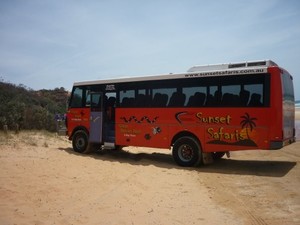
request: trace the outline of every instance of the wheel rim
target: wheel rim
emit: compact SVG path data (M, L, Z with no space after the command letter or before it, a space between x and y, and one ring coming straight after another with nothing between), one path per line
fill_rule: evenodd
M83 149L85 145L85 139L82 137L78 137L76 140L76 147L79 149Z
M179 147L178 156L179 157L181 161L188 162L193 159L194 155L194 149L189 145L184 144Z

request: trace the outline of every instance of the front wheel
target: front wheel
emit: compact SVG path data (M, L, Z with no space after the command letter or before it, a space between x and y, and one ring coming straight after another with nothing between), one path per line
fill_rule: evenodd
M182 166L187 167L194 166L201 162L202 158L202 154L200 146L198 142L195 138L186 136L187 137L182 137L176 140L173 146L172 154L175 162L179 165Z
M72 138L72 142L73 148L75 152L84 153L86 151L88 144L88 136L86 132L82 130L79 130L75 132Z

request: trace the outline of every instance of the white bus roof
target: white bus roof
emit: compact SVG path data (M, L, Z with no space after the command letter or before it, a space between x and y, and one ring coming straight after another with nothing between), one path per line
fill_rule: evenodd
M257 67L261 67L276 66L278 65L274 62L270 60L262 60L258 61L249 61L233 63L219 64L210 65L206 65L194 66L189 69L188 72L196 72L214 70L224 70L236 68L242 68Z
M270 60L261 60L259 61L250 61L235 63L219 64L199 66L194 66L190 68L187 72L183 73L175 73L156 75L147 75L139 77L123 77L111 79L99 80L89 81L75 82L73 86L78 86L100 84L110 84L132 82L156 80L181 79L187 78L206 77L216 76L237 75L255 74L266 73L269 66L277 66L277 64Z

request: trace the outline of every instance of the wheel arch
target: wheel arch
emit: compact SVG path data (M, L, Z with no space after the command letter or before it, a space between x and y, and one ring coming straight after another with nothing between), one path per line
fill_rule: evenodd
M174 136L171 141L171 145L169 146L173 146L176 140L182 137L189 136L187 137L191 137L197 141L201 149L202 149L201 141L199 139L196 135L189 131L181 131L175 135Z
M89 132L86 127L82 126L77 126L77 127L73 129L71 136L70 135L69 139L72 139L74 134L78 131L80 130L84 130L82 131L86 132L86 133L89 137Z

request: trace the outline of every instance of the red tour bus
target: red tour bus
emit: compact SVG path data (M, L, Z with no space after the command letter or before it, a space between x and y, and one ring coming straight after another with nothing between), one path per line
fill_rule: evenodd
M231 151L255 149L279 149L295 141L295 108L292 76L286 71L270 60L201 66L194 66L184 73L90 81L74 83L67 115L67 134L72 143L74 151L82 153L87 151L88 143L95 143L100 145L104 148L119 148L125 146L133 146L171 149L174 160L179 166L194 166L200 163L204 163L209 159L216 159L221 157L227 152Z

